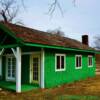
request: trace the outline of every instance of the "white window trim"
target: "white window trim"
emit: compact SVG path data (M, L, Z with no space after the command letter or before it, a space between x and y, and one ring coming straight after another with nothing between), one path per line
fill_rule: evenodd
M92 55L88 55L88 67L93 67L93 56ZM92 65L89 65L89 57L92 57Z
M82 55L75 55L75 69L82 69ZM80 67L76 67L76 57L81 57L81 66Z
M15 75L15 78L9 78L8 75L8 58L10 57L14 57L14 55L10 54L12 55L7 55L6 58L6 81L10 81L15 82L16 78L16 77ZM16 75L16 72L15 74Z
M65 71L66 69L66 54L55 54L55 72L61 71ZM64 68L62 69L57 69L57 56L64 56ZM60 61L60 65L61 67L61 63Z

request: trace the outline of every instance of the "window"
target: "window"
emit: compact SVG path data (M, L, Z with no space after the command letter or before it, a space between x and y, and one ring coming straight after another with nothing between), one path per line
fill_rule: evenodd
M82 68L82 55L76 55L76 69L78 69Z
M56 54L55 57L55 67L56 71L64 71L65 69L65 54Z
M93 65L93 58L90 54L90 56L88 56L88 67L92 67Z
M14 56L11 56L7 57L7 79L10 80L15 80L16 68L16 60Z

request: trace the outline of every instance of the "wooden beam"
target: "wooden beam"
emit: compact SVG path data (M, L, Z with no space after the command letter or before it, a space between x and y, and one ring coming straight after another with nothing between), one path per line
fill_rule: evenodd
M0 52L0 57L3 53L4 51L4 47Z
M12 51L15 57L16 58L17 58L17 54L16 50L13 49L15 48L11 48Z
M45 88L44 79L44 66L45 56L45 52L43 48L41 50L41 83L40 81L41 88Z

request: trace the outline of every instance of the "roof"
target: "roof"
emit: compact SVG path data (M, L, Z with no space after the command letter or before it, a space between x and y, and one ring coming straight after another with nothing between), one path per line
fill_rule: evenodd
M90 47L86 45L85 45L78 41L67 37L58 36L47 32L40 31L35 29L29 28L22 26L9 23L3 23L6 27L10 29L16 37L22 40L23 42L28 43L33 43L47 45L54 46L58 46L71 48L75 48L88 50L92 50L94 49Z

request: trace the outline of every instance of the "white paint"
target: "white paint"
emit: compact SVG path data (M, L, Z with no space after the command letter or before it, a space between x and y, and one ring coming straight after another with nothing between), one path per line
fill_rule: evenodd
M2 55L4 51L4 47L0 52L0 55Z
M17 47L15 51L12 47L11 50L12 50L14 55L15 55L16 59L16 92L19 93L21 92L21 48L19 47Z
M20 47L17 47L16 56L16 92L20 93L21 91L21 51Z
M55 54L55 72L60 71L65 71L66 69L66 54ZM60 69L57 69L57 56L59 56L60 58ZM62 55L64 58L64 68L61 68L61 57Z
M82 59L82 55L75 55L75 69L82 69ZM81 66L79 66L77 67L76 63L76 59L77 57L81 57L81 62L78 61L78 66L79 64L80 62L81 64Z
M12 51L15 57L17 57L16 50L15 52L14 48L11 48Z
M30 77L30 83L32 83L33 82L33 77L32 76L33 76L33 58L34 56L38 55L38 58L39 58L39 69L40 69L40 54L42 53L39 51L39 52L25 52L25 53L22 53L22 55L32 54L30 55L30 76L29 77ZM39 83L40 83L40 79L39 79ZM39 72L39 73L41 73ZM39 77L41 77L39 76ZM40 71L40 70L39 70ZM39 74L40 75L40 74Z
M6 78L6 81L10 81L15 82L15 77L9 76L8 75L8 66L9 66L11 67L9 68L13 68L10 66L14 66L12 64L12 60L14 57L15 59L14 55L7 55L6 58L6 76L5 74ZM11 64L11 65L8 65L8 59L10 58L11 62L9 64ZM12 74L12 72L9 73ZM13 69L11 69L9 69L11 70Z
M88 64L88 67L93 67L93 56L92 55L88 55L88 62L87 60ZM89 65L89 57L92 58L92 65Z
M41 84L40 82L41 88L45 88L45 87L44 80L45 82L44 77L44 69L45 65L44 67L45 56L45 52L43 48L41 50Z

